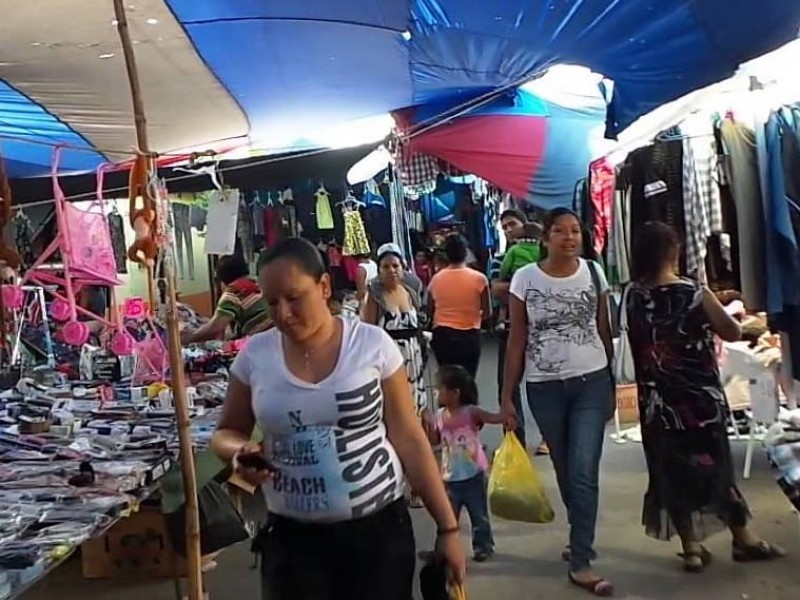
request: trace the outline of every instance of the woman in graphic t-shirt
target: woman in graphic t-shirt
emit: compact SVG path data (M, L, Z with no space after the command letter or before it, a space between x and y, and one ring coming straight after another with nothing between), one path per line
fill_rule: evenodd
M599 467L606 423L610 415L611 385L609 367L612 351L607 299L608 286L598 264L581 259L582 229L577 215L567 209L554 209L544 219L544 241L548 250L545 260L521 268L513 276L509 290L510 330L501 405L510 429L517 423L512 395L525 371L529 406L549 447L561 495L568 512L570 527L569 546L563 557L569 560L569 581L600 597L613 594L612 584L594 574L591 567L597 515Z
M330 281L316 249L303 239L287 238L266 252L261 259L260 282L276 323L273 330L254 336L234 363L229 388L213 446L220 458L232 461L236 470L251 483L262 484L270 513L267 527L260 536L264 598L271 600L394 600L409 600L416 560L412 524L403 498L406 477L425 503L438 526L437 548L458 581L464 576L464 559L455 518L424 432L416 416L402 356L394 341L380 328L354 320L334 317L326 305L331 295ZM249 441L256 423L265 438L262 446Z

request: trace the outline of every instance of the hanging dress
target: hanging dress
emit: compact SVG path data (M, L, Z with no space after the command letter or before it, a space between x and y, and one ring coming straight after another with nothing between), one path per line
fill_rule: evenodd
M727 430L728 406L720 379L711 327L703 307L703 287L695 281L682 280L674 284L652 287L631 283L627 304L630 343L637 377L643 444L649 475L649 485L644 499L643 522L648 536L667 541L684 528L692 528L699 542L723 527L744 526L749 518L748 507L736 484Z
M343 254L351 256L367 255L370 254L370 247L364 224L359 210L345 210L343 214L344 220L344 233Z

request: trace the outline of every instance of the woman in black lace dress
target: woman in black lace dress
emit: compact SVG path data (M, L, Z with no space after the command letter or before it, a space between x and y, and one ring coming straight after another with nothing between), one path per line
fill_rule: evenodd
M713 341L714 333L726 341L740 338L740 324L727 315L713 294L698 283L678 276L679 240L674 230L662 223L645 224L636 241L632 254L633 283L627 295L628 333L636 370L643 441L649 474L649 485L644 499L643 522L648 536L667 541L676 533L682 541L684 566L687 571L699 572L710 562L711 556L701 542L716 529L727 527L733 535L733 559L737 561L767 560L786 555L784 550L762 540L747 526L750 517L747 504L736 484L727 432L727 403L720 380Z

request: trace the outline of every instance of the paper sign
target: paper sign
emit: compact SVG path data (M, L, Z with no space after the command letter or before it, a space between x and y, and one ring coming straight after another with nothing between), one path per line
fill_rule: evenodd
M779 402L777 382L774 372L766 370L757 374L749 379L749 383L751 407L753 419L756 423L767 424L772 424L777 420L779 412Z
M238 190L227 190L223 192L214 192L209 199L207 215L207 221L209 225L207 229L205 250L206 254L215 255L230 255L234 253L236 239L240 196Z

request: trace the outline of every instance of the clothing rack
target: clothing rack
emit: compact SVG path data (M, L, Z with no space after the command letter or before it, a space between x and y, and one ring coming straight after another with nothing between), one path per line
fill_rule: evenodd
M50 199L46 200L38 201L20 205L16 204L11 207L12 210L16 210L23 211L27 208L31 208L39 206L49 205L54 203L54 199Z

